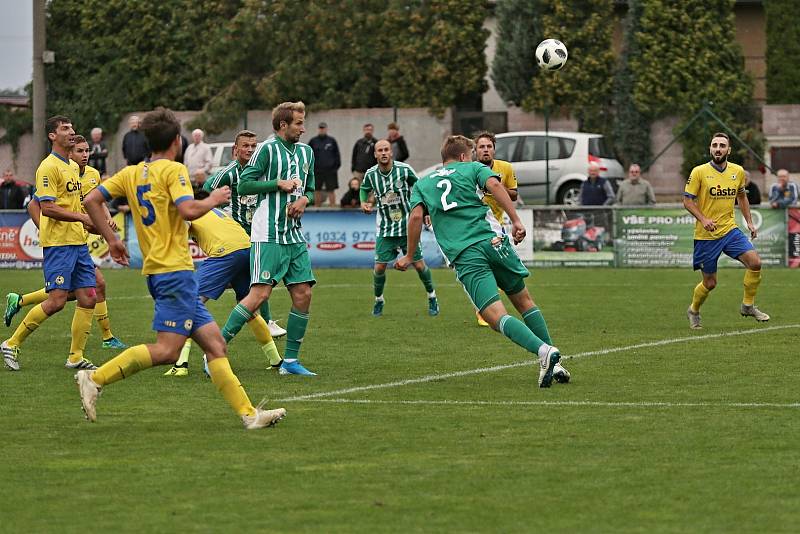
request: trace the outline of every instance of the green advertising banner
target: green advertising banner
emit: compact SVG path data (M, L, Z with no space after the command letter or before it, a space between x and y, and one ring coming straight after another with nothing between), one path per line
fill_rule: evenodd
M614 226L616 260L619 267L655 267L692 266L693 238L695 220L693 216L680 208L635 208L615 210L616 220ZM786 214L784 210L761 209L751 208L752 218L758 232L758 237L752 242L765 265L785 266L787 241ZM740 262L723 255L719 263L720 267L740 266ZM745 234L749 235L744 219L737 208L736 213L737 223Z

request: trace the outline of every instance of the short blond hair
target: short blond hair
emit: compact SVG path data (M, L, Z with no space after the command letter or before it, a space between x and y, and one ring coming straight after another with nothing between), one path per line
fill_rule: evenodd
M273 129L276 131L280 130L280 123L285 122L288 124L292 122L294 112L297 112L305 114L305 104L301 101L296 102L284 102L272 109L272 121Z

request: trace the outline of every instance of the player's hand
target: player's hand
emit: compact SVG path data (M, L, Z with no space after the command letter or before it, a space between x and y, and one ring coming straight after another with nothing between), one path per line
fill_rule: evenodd
M297 219L301 218L304 213L306 207L308 203L308 198L304 196L301 197L287 206L287 215L291 218Z
M704 218L700 220L704 229L710 232L712 232L716 230L716 226L715 222L711 219L707 218Z
M524 224L518 220L513 222L511 232L513 240L515 245L522 242L526 236L526 230Z
M81 221L86 231L92 234L99 235L99 231L97 229L89 216L84 214L82 221Z
M230 202L231 195L231 191L228 186L224 186L217 189L215 189L210 193L209 197L215 206L219 206Z
M366 202L361 205L362 209L363 212L367 214L371 214L373 210L373 206L371 202Z
M291 193L295 188L299 184L294 180L278 180L277 185L278 189L282 191L287 193Z
M409 266L412 262L412 258L407 255L403 256L396 260L395 265L395 269L402 271L406 271Z
M121 241L117 239L109 244L109 252L113 260L117 263L124 266L129 266L129 257L128 252L124 245Z
M757 229L752 222L747 225L750 232L751 238L752 239L758 238L757 237Z

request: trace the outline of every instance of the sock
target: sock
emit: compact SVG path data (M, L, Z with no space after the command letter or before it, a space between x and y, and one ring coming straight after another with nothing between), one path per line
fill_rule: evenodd
M690 309L694 313L698 313L700 308L705 301L710 292L704 285L702 281L693 289L693 298Z
M47 293L44 288L43 288L33 292L25 294L21 296L20 306L26 306L33 305L43 303L47 298Z
M285 360L290 361L298 360L300 347L304 337L309 319L309 314L300 311L292 307L287 322L287 329L285 353Z
M546 323L540 310L536 305L522 314L522 317L526 325L534 334L548 345L552 345L552 342Z
M94 317L102 330L102 340L108 340L114 337L110 328L110 321L108 316L107 301L103 301L101 302L97 302L94 309Z
M268 322L272 320L271 311L268 298L261 305L259 309L260 314L263 319Z
M743 304L750 306L754 304L755 296L761 280L761 271L754 271L747 269L745 271L743 283L744 287Z
M521 321L509 315L504 315L500 320L498 324L498 330L512 341L532 353L538 354L539 348L546 344L538 337Z
M17 347L22 344L27 337L40 326L41 323L49 317L44 311L40 303L29 311L18 326L11 338L7 340L8 346Z
M282 361L276 345L269 331L268 325L264 318L259 315L255 315L252 320L247 323L261 347L263 352L269 359L270 365L277 365Z
M94 310L91 308L84 308L76 306L71 327L71 344L68 358L71 363L75 363L79 361L83 358L85 346L90 332Z
M175 364L176 367L186 364L188 365L188 361L190 352L192 346L192 342L191 338L187 338L182 349L178 360Z
M252 319L253 315L245 306L239 303L233 309L230 313L228 318L222 330L222 334L227 344L236 336L244 325L246 323Z
M430 270L427 265L423 270L417 272L419 278L422 282L431 299L431 292L435 297L434 285L432 279L432 274Z
M146 345L138 345L127 349L98 368L92 376L95 383L100 386L104 386L129 377L138 372L148 368L152 367L153 363L148 349Z
M380 274L374 271L373 274L374 289L374 293L375 297L382 297L386 280L386 276L385 272Z
M238 415L242 416L247 415L251 416L255 414L255 410L243 387L230 367L228 358L223 357L213 359L208 361L208 366L212 381L225 399Z

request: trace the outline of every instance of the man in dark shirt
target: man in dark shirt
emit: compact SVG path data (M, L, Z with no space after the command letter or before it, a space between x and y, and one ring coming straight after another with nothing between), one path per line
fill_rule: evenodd
M609 205L613 203L615 198L614 192L612 186L606 179L599 176L600 166L596 161L591 161L588 167L588 176L586 181L582 183L580 194L581 205Z
M127 165L135 165L149 157L150 151L147 141L143 133L139 131L140 119L136 115L130 117L129 122L130 131L126 133L123 138L122 147L123 154Z
M101 128L97 127L91 130L91 141L89 144L89 156L88 165L94 168L100 173L101 177L105 177L107 174L107 167L106 162L108 154L108 150L105 142L103 139L103 132Z
M3 174L2 182L0 182L0 209L22 209L27 195L25 189L16 183L12 169L6 169Z
M335 191L338 187L338 181L337 172L341 164L340 152L336 140L327 134L327 126L326 122L320 122L318 129L318 135L312 138L309 142L314 154L314 170L317 189L315 193L315 206L321 206L324 201L325 192L327 193L328 205L333 208L336 204Z
M394 122L390 122L387 127L387 138L391 144L394 162L395 161L405 162L409 156L409 152L405 140L399 131L399 126Z
M351 170L354 177L362 180L366 171L377 163L374 153L374 148L376 140L373 136L374 128L372 124L368 123L363 126L363 132L364 136L356 142L353 148L351 164Z

